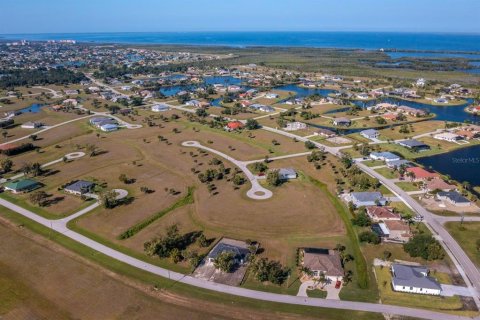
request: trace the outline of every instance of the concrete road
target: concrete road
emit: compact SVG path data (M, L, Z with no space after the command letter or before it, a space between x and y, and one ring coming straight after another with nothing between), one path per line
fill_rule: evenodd
M389 305L371 303L331 300L301 297L257 291L238 287L235 287L199 279L153 265L132 257L108 247L73 231L68 229L65 220L51 220L41 217L30 211L20 207L3 199L0 199L0 205L18 213L46 227L63 234L65 236L112 258L137 268L175 281L205 289L227 294L265 301L299 305L347 310L361 311L405 316L424 319L461 320L467 320L471 318L430 311L426 310Z

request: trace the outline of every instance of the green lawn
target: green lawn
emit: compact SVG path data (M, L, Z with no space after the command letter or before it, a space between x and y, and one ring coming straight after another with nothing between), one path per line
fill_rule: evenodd
M480 228L480 222L465 222L462 224L459 222L449 222L445 224L445 225L450 234L455 238L458 243L467 254L477 266L480 266L480 252L477 248L477 241L480 241L480 236L479 232Z
M287 312L310 317L314 316L319 319L330 320L349 320L353 319L366 320L380 320L384 318L379 314L363 312L356 312L344 310L340 313L337 309L318 308L269 302L251 299L219 293L211 291L169 280L133 267L117 260L113 259L79 243L59 233L52 231L47 228L2 207L0 215L18 225L26 228L45 237L86 258L114 272L142 282L157 288L181 295L188 298L201 299L208 301L240 307L261 310L268 310L272 312Z
M384 168L375 169L376 172L382 175L386 178L389 179L393 179L397 178L397 176L395 172L391 169L386 167Z
M410 182L398 182L395 184L403 190L408 192L411 191L419 191L420 189L414 183Z
M378 281L378 286L382 303L389 304L412 307L423 308L439 311L461 311L463 305L459 296L451 297L444 297L397 292L393 291L391 285L391 274L389 268L384 268L376 267L375 270Z
M384 162L383 161L375 160L366 160L368 161L363 161L362 163L369 167L372 167L384 165Z

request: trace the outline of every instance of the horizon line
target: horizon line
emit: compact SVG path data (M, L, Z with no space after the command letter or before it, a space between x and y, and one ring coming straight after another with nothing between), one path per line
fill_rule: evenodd
M301 33L394 33L417 34L449 34L453 35L457 34L466 35L480 35L480 32L462 31L397 31L387 30L383 31L377 30L230 30L226 31L214 30L186 30L182 31L88 31L84 32L80 31L68 32L33 32L11 33L0 33L0 36L27 35L47 35L70 34L120 34L128 33L132 34L149 33L225 33Z

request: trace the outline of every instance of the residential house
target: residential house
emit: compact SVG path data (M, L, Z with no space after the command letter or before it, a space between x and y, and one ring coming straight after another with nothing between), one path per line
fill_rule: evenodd
M429 276L429 270L423 266L413 266L394 263L391 267L392 277L392 287L394 291L422 294L433 295L440 295L442 291L441 285L439 284L437 280Z
M63 190L68 193L80 196L85 194L86 193L90 193L93 189L95 185L93 182L86 181L82 180L78 180L66 186L65 186Z
M347 118L341 117L339 118L335 118L333 121L333 125L338 126L350 126L351 124L351 120Z
M313 273L313 277L317 278L321 276L322 273L325 277L331 281L340 281L343 279L344 273L340 256L338 252L334 250L329 249L309 248L305 248L300 251L303 253L302 263L303 267L307 268Z
M463 140L463 137L457 134L449 132L445 132L443 133L435 134L433 137L434 139L452 142L457 142L455 141Z
M30 179L21 179L14 181L10 182L5 185L5 190L11 191L13 194L24 193L29 192L38 188L42 186L41 185L40 183L34 180Z
M222 238L207 255L207 262L213 263L218 256L224 252L228 252L233 253L235 262L236 264L243 265L248 261L248 257L250 254L249 246L245 242L231 239Z
M377 139L379 136L379 132L377 130L373 129L368 129L360 132L360 135L368 139Z
M230 131L239 130L243 128L244 128L244 124L242 122L238 121L231 121L227 123L227 125L223 128L227 131Z
M432 179L428 181L425 182L424 187L427 191L432 192L438 190L446 192L454 190L456 190L456 186L454 185L449 184L443 180L438 178L436 179Z
M113 123L105 123L99 127L100 129L101 130L105 132L110 132L115 131L119 129L118 125Z
M43 124L39 122L27 122L23 124L22 123L21 128L28 129L34 129L39 128L43 126Z
M275 93L267 93L266 95L265 93L265 98L268 99L278 99L279 97L279 95Z
M307 125L304 123L296 121L297 122L291 122L287 123L284 129L284 130L289 131L293 131L305 129L307 128Z
M382 206L386 205L387 201L380 192L352 192L350 196L353 203L356 207L381 205Z
M187 101L186 104L187 106L200 107L200 101L196 100L189 100L191 101Z
M336 133L328 129L326 129L320 128L322 129L318 129L315 133L314 131L314 135L320 135L328 138L337 136L336 135Z
M413 176L413 180L416 181L424 181L433 179L437 178L441 178L439 174L434 172L428 171L420 167L408 167L407 169L406 167L406 172L412 174Z
M387 162L398 161L402 159L401 157L397 155L390 152L373 152L371 153L370 154L370 158L374 160L386 161Z
M252 109L264 112L273 112L276 110L273 107L260 104L253 104L249 107Z
M455 191L450 191L444 192L446 191L441 191L436 194L437 199L446 201L455 206L460 207L470 206L471 202L466 198L457 192Z
M366 213L370 218L373 222L377 222L389 220L401 220L401 216L397 213L392 210L394 209L389 207L373 206L367 206L366 209Z
M402 166L408 167L412 165L408 160L401 159L399 160L391 161L387 161L386 164L387 167L391 169L397 169L401 167Z
M164 104L157 104L151 107L151 111L156 112L162 112L167 111L171 108L168 105Z
M278 170L278 172L280 180L285 180L296 179L297 177L297 173L294 169L290 168L282 168Z
M407 242L411 237L412 236L409 224L402 220L385 220L383 222L388 230L389 234L387 239L390 241Z
M424 151L430 149L430 146L420 141L413 139L406 139L408 140L403 140L396 143L406 148L417 151Z

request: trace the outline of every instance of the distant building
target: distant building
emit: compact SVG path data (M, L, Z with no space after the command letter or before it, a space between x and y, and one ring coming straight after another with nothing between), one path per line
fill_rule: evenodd
M105 132L110 132L118 130L119 128L117 124L116 124L107 123L100 126L100 129Z
M370 158L374 160L387 161L385 162L397 161L401 160L401 157L397 155L390 152L373 152L371 153L370 154Z
M289 131L293 131L305 129L307 128L307 125L304 123L296 121L297 122L291 122L287 123L286 128L285 126L284 130Z
M279 97L279 95L275 93L267 93L265 96L266 99L278 99Z
M429 180L433 179L440 178L439 174L434 172L428 171L420 167L408 167L407 169L406 167L406 172L410 173L413 175L413 179L416 181L423 180Z
M21 128L28 129L34 129L39 128L43 126L43 124L39 122L27 122L23 124L22 123Z
M377 130L373 129L368 129L360 132L360 135L368 139L377 139L379 136L379 132Z
M243 128L244 128L244 124L242 122L238 121L231 121L227 123L227 125L223 128L227 131L230 131L239 130Z
M30 179L22 179L7 183L5 186L5 190L10 191L15 194L29 192L38 188L42 186L40 183L34 180Z
M341 117L339 118L335 118L333 121L333 125L338 126L350 126L351 124L351 120L347 118Z
M452 191L444 192L446 191L442 191L437 193L436 197L440 200L444 200L455 206L462 207L466 206L470 206L471 202L466 198L457 192L456 191Z
M356 207L369 206L374 206L379 205L383 206L385 205L387 201L380 192L352 192L351 195L351 200Z
M454 142L465 139L463 137L457 134L449 132L445 132L443 133L437 134L433 136L434 139L452 142Z
M313 133L315 134L313 135L318 135L330 138L331 137L335 137L336 135L336 133L335 132L328 129L324 129L322 128Z
M81 180L72 183L63 188L65 192L80 196L86 193L88 193L92 191L95 185L93 182L92 182Z
M376 222L390 220L401 220L401 216L397 213L393 211L393 209L389 207L373 206L369 206L367 207L366 208L366 212L372 221Z
M422 151L430 149L430 146L420 141L414 139L410 139L408 140L403 140L396 143L400 145L400 146L417 151Z
M297 173L294 169L290 168L282 168L278 170L278 172L280 180L285 180L296 179L297 177Z
M162 112L167 111L171 108L168 105L164 104L157 104L151 107L151 111L156 112Z

